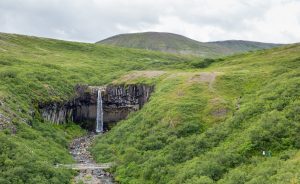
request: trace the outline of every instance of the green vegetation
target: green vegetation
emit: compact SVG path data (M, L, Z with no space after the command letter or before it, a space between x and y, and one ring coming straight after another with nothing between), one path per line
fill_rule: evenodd
M70 99L74 93L74 86L78 84L101 85L109 83L132 70L159 69L174 69L188 68L192 60L198 60L198 58L178 56L153 52L139 51L121 48L119 49L91 44L69 42L25 36L6 34L0 34L0 129L4 124L5 130L0 130L0 183L6 184L39 183L68 183L74 174L71 170L66 170L55 168L55 164L60 163L71 163L72 159L68 152L67 147L68 142L73 138L81 135L84 133L78 126L68 125L53 125L49 122L43 122L40 117L37 107L39 102L57 101L58 102Z
M46 184L51 183L56 184L69 183L71 178L76 174L73 171L61 168L56 168L55 164L71 163L73 162L72 158L67 149L68 142L76 136L84 135L84 131L77 126L72 124L59 126L48 123L43 123L36 121L34 121L31 127L24 124L16 124L17 133L11 134L9 130L0 131L0 140L1 144L0 149L0 183L3 184Z
M32 111L37 102L56 101L61 101L72 98L74 85L83 83L91 85L101 85L106 84L133 70L150 70L157 69L161 70L168 69L182 69L190 67L189 62L200 59L192 57L185 57L155 52L139 51L122 48L113 48L99 45L69 42L8 34L0 34L0 48L5 51L0 53L0 96L5 97L3 100L6 105L1 107L3 112L8 114L11 112L16 113L23 118L30 118L29 114L23 113Z
M217 60L209 58L205 58L205 59L192 62L192 66L194 66L196 68L205 68L212 64L213 62L217 62L215 61ZM221 60L223 59L218 59Z
M106 162L113 161L118 164L112 171L116 173L116 178L123 183L142 183L169 184L214 183L300 183L299 171L300 165L299 155L300 107L300 78L299 57L300 45L294 45L287 47L229 57L211 64L206 70L197 72L172 73L156 83L156 91L147 105L140 111L132 114L128 120L122 121L110 132L98 140L92 150L98 162ZM211 86L210 82L211 71L218 75ZM263 156L263 151L272 154Z
M238 40L233 40L214 42L199 42L183 36L171 33L157 32L144 32L142 33L138 33L124 34L116 35L98 42L98 44L111 45L123 47L132 48L161 51L172 53L186 54L190 54L197 55L204 57L217 57L239 53L270 48L280 46L279 44L275 44L255 42Z
M0 34L0 115L12 121L6 129L0 132L0 183L68 183L75 173L69 170L55 168L55 163L71 163L72 159L67 150L67 144L73 138L85 133L73 124L63 125L53 125L42 120L36 108L38 102L61 101L71 98L75 84L101 85L111 83L135 83L139 82L155 84L155 90L150 100L140 111L130 114L127 120L122 121L109 132L95 141L92 152L98 162L117 162L112 171L120 183L170 184L233 183L299 183L300 153L300 100L299 96L300 92L300 44L232 56L220 59L205 59L189 56L182 56L157 52L81 43L70 42L8 34ZM154 75L151 71L162 72L161 75ZM263 150L270 155L263 155ZM140 75L133 75L138 71Z

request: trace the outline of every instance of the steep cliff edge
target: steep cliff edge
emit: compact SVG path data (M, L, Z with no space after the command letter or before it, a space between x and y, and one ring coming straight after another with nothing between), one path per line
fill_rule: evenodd
M75 88L75 96L72 100L62 103L52 102L45 104L39 104L39 110L41 115L43 119L59 124L67 122L72 121L79 124L84 128L91 130L95 130L95 123L97 112L97 91L101 89L103 105L104 128L107 129L112 126L117 122L121 120L126 118L130 112L136 111L140 109L149 99L151 94L154 90L154 86L147 85L141 84L132 84L130 85L112 85L97 87L98 86L77 85Z

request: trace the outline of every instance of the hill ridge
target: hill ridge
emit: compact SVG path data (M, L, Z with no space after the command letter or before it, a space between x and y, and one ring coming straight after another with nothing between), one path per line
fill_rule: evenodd
M115 46L133 48L142 49L153 50L172 53L197 55L205 57L217 57L229 55L256 50L266 49L276 47L283 44L265 43L256 41L236 40L213 41L211 42L201 42L179 34L166 32L140 32L136 33L128 33L116 35L102 40L95 43L98 44L111 45Z

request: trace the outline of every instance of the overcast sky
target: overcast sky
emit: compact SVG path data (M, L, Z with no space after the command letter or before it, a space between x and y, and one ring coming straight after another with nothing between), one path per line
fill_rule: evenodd
M16 33L69 40L88 42L95 42L115 34L148 31L170 32L180 34L201 41L210 41L234 39L238 39L268 42L285 43L300 42L300 0L0 0L0 32Z

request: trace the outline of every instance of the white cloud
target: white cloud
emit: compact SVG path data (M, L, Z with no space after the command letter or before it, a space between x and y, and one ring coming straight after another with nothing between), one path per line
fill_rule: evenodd
M120 33L144 31L160 31L177 33L202 41L208 41L232 39L240 39L271 42L279 42L283 43L294 42L300 42L300 1L295 0L223 0L125 0L0 0L0 20L1 22L0 31L50 37L63 39L92 42Z

